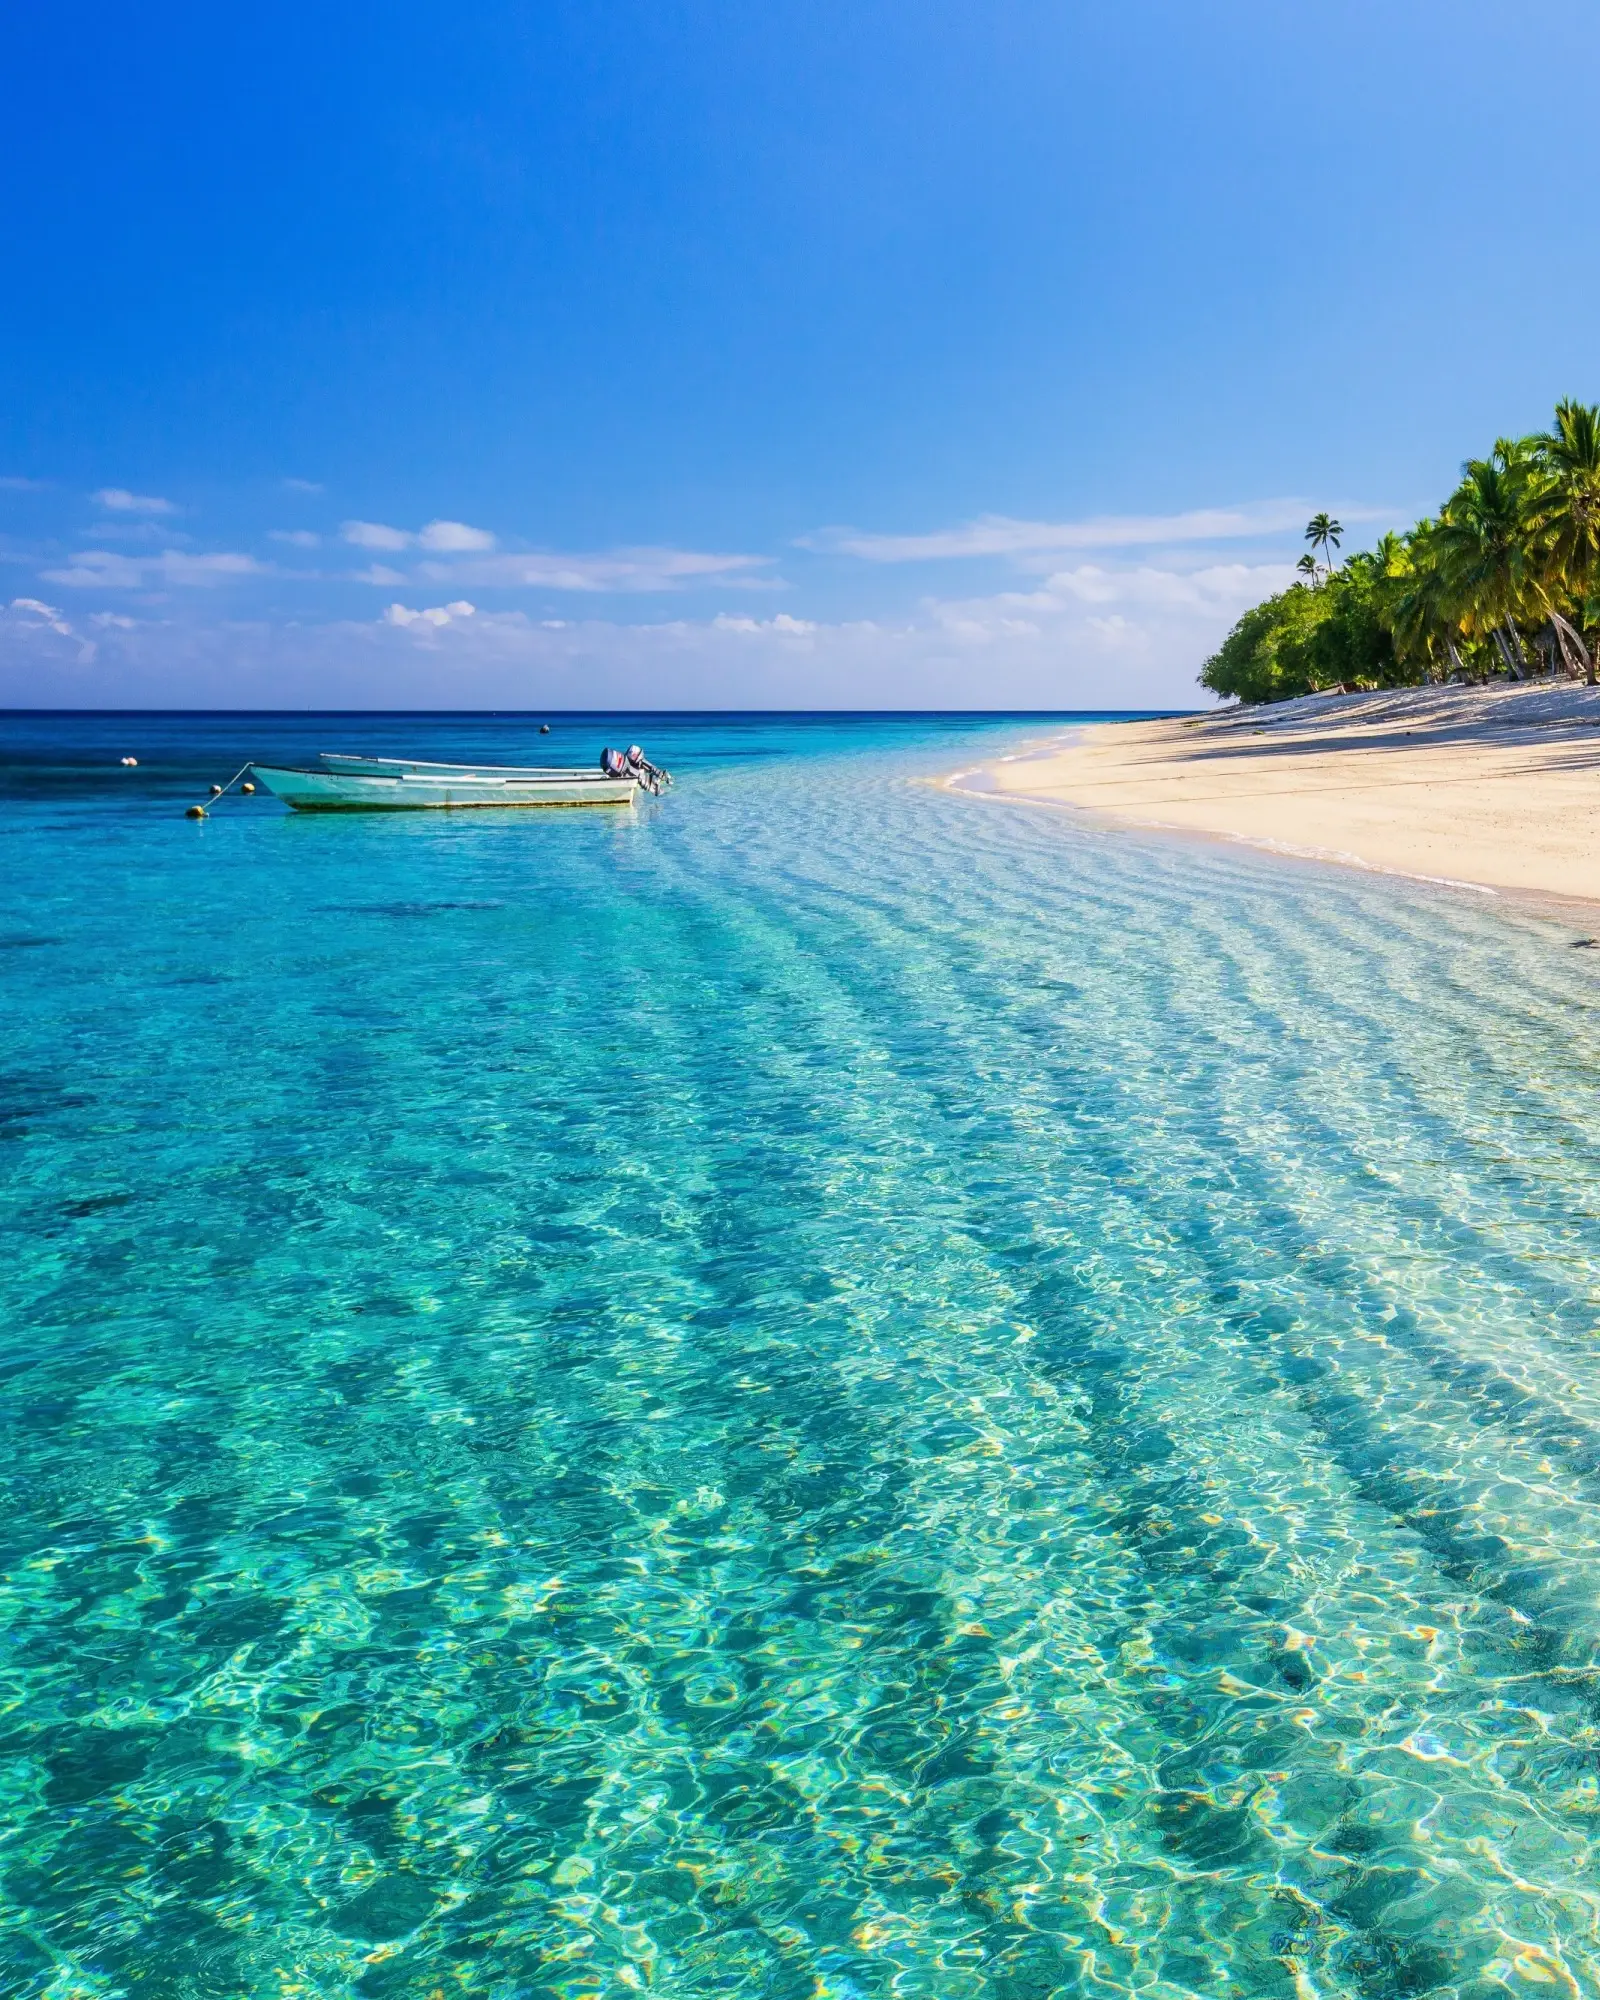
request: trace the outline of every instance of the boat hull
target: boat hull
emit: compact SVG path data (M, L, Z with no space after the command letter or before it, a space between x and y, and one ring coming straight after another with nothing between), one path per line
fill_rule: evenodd
M532 779L499 778L467 771L448 776L435 772L398 772L394 775L349 771L310 771L255 765L254 776L295 811L314 812L448 810L572 806L629 806L637 788L635 779L563 772Z

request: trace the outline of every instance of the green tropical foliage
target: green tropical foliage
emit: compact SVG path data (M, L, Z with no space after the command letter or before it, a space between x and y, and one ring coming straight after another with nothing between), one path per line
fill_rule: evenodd
M1558 405L1551 431L1516 440L1500 439L1486 458L1467 461L1459 484L1437 514L1334 567L1343 529L1324 511L1312 517L1304 539L1327 560L1323 569L1312 552L1298 560L1299 581L1246 613L1202 671L1200 682L1215 693L1255 703L1335 688L1377 688L1444 680L1525 679L1542 672L1582 676L1594 684L1600 628L1600 408L1567 402Z

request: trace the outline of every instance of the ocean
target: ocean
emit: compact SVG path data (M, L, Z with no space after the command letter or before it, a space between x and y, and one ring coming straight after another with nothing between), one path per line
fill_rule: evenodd
M923 781L1067 726L1042 717L564 717L265 716L0 717L1 1589L0 1993L47 2000L360 1995L372 1999L1044 2000L1053 1995L1253 2000L1600 1993L1600 1179L1596 977L1581 918L943 791ZM234 795L197 823L182 810L244 763L337 750L583 762L633 739L677 774L674 790L629 812L310 817Z

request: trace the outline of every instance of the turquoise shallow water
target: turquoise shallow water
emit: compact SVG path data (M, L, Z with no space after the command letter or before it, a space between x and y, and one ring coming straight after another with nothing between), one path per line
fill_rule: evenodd
M947 721L638 723L681 782L634 814L303 819L256 800L190 825L177 808L248 754L330 746L519 753L533 740L513 723L313 722L8 720L0 883L0 1125L5 1223L0 1551L0 1993L33 1996L840 1996L1478 1996L1600 1993L1600 1367L1600 1063L1592 1052L1599 961L1571 926L1456 895L1084 826L915 782L1039 727ZM551 755L633 732L563 724Z

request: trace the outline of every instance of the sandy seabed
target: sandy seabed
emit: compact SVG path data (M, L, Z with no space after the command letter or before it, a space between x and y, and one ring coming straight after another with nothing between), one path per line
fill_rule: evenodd
M947 779L956 788L1084 810L1115 820L1237 840L1291 854L1503 893L1600 901L1600 688L1542 682L1524 686L1425 688L1322 697L1159 722L1095 724L1064 739Z

